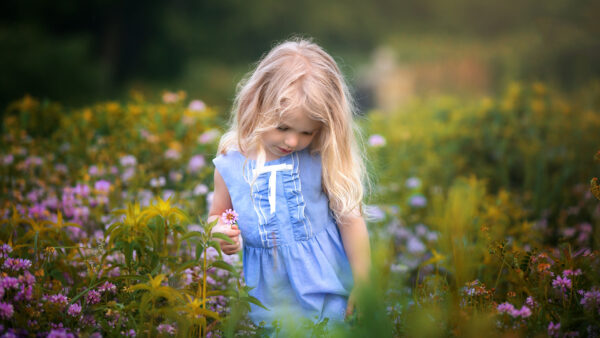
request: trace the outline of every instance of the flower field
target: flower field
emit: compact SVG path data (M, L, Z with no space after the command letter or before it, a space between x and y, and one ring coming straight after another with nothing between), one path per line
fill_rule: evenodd
M359 313L340 326L304 322L294 331L300 336L473 336L482 334L504 336L600 336L600 188L592 178L600 175L600 88L592 86L571 94L557 93L542 84L512 84L501 97L469 101L445 97L424 102L416 101L395 113L371 112L361 121L374 184L366 206L373 253L372 285L358 294ZM27 96L6 108L0 143L0 334L6 336L92 337L111 336L262 336L264 328L252 325L246 315L251 303L258 304L242 281L241 255L223 255L215 238L228 239L210 231L214 224L206 224L216 146L225 125L224 115L181 93L166 92L158 103L133 92L127 102L104 102L73 110Z

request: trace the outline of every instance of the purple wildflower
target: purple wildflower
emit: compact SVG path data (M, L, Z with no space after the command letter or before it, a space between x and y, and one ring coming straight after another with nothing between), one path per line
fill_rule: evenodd
M100 302L100 298L101 296L99 292L95 290L90 290L86 296L86 300L88 304L95 304Z
M37 203L35 204L29 208L28 212L28 216L31 218L43 218L46 214L47 216L48 212L44 206L45 205Z
M96 182L95 181L94 189L100 193L104 194L108 194L110 190L111 185L110 182L109 182L105 180L100 180Z
M88 170L88 174L91 176L98 176L102 173L99 172L99 168L95 165L91 165Z
M366 205L364 210L365 214L369 221L374 222L379 222L384 220L386 216L385 212L378 206L376 205Z
M9 289L11 288L18 289L20 285L19 280L16 278L8 276L7 276L3 278L0 278L0 287L4 288L5 289Z
M14 312L14 309L12 304L9 304L4 302L0 302L0 317L4 319L8 319L12 317Z
M33 296L33 287L32 285L28 285L22 284L21 286L21 290L15 295L14 300L17 301L28 300L28 301L32 300Z
M204 156L200 155L196 155L192 157L191 157L188 164L188 170L193 173L195 173L199 171L206 164Z
M530 317L532 313L530 309L527 306L523 305L520 310L519 310L515 313L511 314L512 316L516 318L518 316L523 317L521 318L526 318Z
M421 181L419 178L415 177L411 177L407 179L405 183L405 186L410 189L415 189L420 187L421 185Z
M107 281L104 284L99 287L98 286L98 291L101 293L107 292L116 293L116 287L114 284Z
M552 284L554 288L559 289L564 292L566 292L566 289L570 289L572 287L572 283L570 279L566 277L562 277L558 276L557 278L553 280Z
M62 328L58 328L60 329L55 329L51 330L49 334L48 333L47 338L72 338L76 337L71 333L67 331L69 330Z
M0 258L6 258L11 251L12 253L12 248L10 245L6 244L2 244L0 247Z
M2 338L17 338L19 337L15 334L15 330L13 329L9 329L7 332L2 335Z
M125 155L119 159L121 166L125 167L129 167L134 166L137 164L137 158L132 155Z
M93 327L97 326L97 323L93 315L91 315L87 314L89 315L84 315L80 322L83 326L89 326Z
M59 201L57 197L55 196L51 196L47 198L42 202L45 208L48 208L53 210L57 210L59 207Z
M158 178L152 178L150 181L150 185L153 187L161 187L165 185L166 183L166 179L162 176Z
M426 248L422 241L421 241L416 237L410 237L407 243L407 252L415 254L425 252Z
M136 337L136 334L134 330L132 329L130 329L130 330L126 332L122 331L121 330L121 335L128 337Z
M176 333L176 329L174 326L167 324L160 324L157 328L158 333L165 333L171 335L175 335Z
M534 299L533 297L529 296L528 298L527 296L526 302L525 302L528 307L533 308L537 307L538 305L538 304Z
M507 302L500 304L497 307L497 311L500 313L511 313L516 310L515 309L513 305Z
M551 337L557 337L559 336L561 324L559 323L555 324L552 322L550 322L547 329L548 335Z
M75 303L71 305L70 305L67 312L70 316L74 317L78 317L81 313L82 308L81 308L80 304L76 303Z
M4 268L9 269L14 271L18 271L27 269L32 266L31 265L31 261L27 259L15 258L7 258L4 263Z
M579 236L578 236L577 240L579 243L583 243L587 242L592 232L592 227L590 223L585 222L578 225L578 229L580 232Z
M590 311L595 309L596 308L600 305L600 291L598 290L591 290L584 293L580 303L585 309Z
M418 208L425 207L427 203L427 199L421 194L416 194L411 197L409 201L409 205L413 207Z
M48 295L43 298L44 300L44 298L49 302L60 305L65 305L69 302L68 298L64 295L60 293L59 294L53 295Z
M85 197L89 196L90 192L90 189L88 185L86 184L77 184L74 189L74 193L77 195L84 197Z
M12 164L14 160L14 156L11 154L7 154L9 155L4 156L2 160L3 165L6 166Z

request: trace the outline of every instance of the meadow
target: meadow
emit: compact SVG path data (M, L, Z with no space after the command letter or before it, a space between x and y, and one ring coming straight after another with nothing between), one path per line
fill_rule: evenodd
M341 326L302 322L293 333L299 336L509 336L596 337L600 335L600 187L594 176L600 176L600 84L592 84L569 93L559 92L541 83L513 83L499 96L473 100L442 95L426 100L415 99L393 112L373 111L359 118L373 184L365 206L373 255L372 284L359 293L358 313ZM244 285L240 255L223 255L206 219L212 191L213 158L226 121L221 113L182 92L165 92L161 98L146 98L134 91L126 101L100 102L76 109L26 96L8 106L4 115L0 153L0 333L4 336L92 337L113 336L262 336L264 329L251 323L246 315L251 304L262 305L247 293L252 287Z

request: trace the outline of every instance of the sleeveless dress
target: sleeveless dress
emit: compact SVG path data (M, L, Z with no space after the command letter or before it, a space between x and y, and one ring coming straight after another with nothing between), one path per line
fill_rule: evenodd
M348 297L353 285L352 271L344 249L340 234L321 184L321 159L319 155L311 155L308 148L267 162L258 170L256 160L246 159L239 151L231 150L212 161L226 183L234 209L239 215L238 222L243 242L243 269L246 285L254 287L249 294L260 300L269 310L251 304L250 318L257 326L262 320L269 329L273 320L285 317L294 319L301 315L315 322L328 318L330 323L343 321Z

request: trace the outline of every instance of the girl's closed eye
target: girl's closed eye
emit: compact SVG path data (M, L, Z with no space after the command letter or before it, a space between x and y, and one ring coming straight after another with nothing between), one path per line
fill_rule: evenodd
M278 130L285 131L289 129L290 128L284 125L281 125L277 127Z

